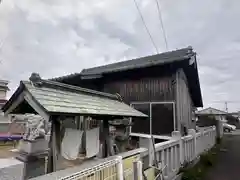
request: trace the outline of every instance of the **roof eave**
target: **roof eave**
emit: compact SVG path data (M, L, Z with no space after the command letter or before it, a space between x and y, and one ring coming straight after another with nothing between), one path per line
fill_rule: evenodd
M58 112L49 112L49 114L54 116L55 115L62 115L66 116L70 115L68 116L72 115L70 116L74 115L79 116L79 115L83 116L87 116L96 117L100 119L98 120L102 120L102 117L109 117L111 119L112 119L111 117L125 117L130 118L134 117L143 118L143 119L148 117L148 116L144 114L140 115L119 115L103 114L98 114L82 113L74 113Z
M194 54L189 58L194 57L195 59L195 65L196 63L194 70L196 82L197 83L193 85L196 86L197 86L197 92L198 90L197 95L198 93L197 97L198 96L197 100L196 100L193 102L195 107L203 107L202 91L201 90L200 80L198 70L198 66L196 58L196 54L197 53L193 52Z
M24 83L22 82L24 81L20 81L20 85L13 95L11 97L4 105L1 109L3 112L7 112L6 111L11 105L18 96L21 92L22 93L25 87Z
M86 69L82 70L82 72L78 75L81 75L83 80L84 75L85 77L90 76L100 76L106 74L121 72L132 70L144 68L147 68L155 66L161 66L177 62L182 60L183 61L188 59L195 55L195 54L193 51L192 53L181 57L176 58L171 61L163 63L162 62L158 62L150 64L142 64L137 66L125 68L119 69L109 70L107 71L94 73L88 72L88 69ZM98 68L97 66L96 68Z

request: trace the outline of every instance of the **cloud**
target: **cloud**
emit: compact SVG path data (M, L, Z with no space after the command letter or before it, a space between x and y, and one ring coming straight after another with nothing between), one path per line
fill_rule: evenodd
M27 79L33 71L38 72L44 77L48 78L80 71L84 68L120 61L134 57L148 55L156 53L151 43L134 4L133 0L101 0L68 0L33 0L4 0L0 6L0 44L4 44L0 50L0 77L11 81L10 88L14 90L21 79ZM210 1L204 0L183 0L179 1L171 0L160 0L162 15L170 49L174 49L192 45L197 53L202 91L205 105L220 108L224 107L224 103L216 103L216 101L239 100L238 94L240 87L238 80L240 64L239 60L240 54L240 26L238 22L240 14L239 8L240 2L236 0L214 0ZM147 25L160 52L166 51L155 1L145 0L137 0ZM239 103L229 104L231 110L237 110Z

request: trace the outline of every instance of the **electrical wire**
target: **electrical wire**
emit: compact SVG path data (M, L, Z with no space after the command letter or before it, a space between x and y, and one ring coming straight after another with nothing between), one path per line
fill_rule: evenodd
M146 24L142 14L138 5L136 1L137 0L134 0L135 5L137 9L143 23L148 34L151 41L153 45L156 50L157 53L159 53L158 49L156 45L150 32Z
M165 30L163 22L161 10L160 5L161 4L157 1L159 0L155 0L157 7L159 18L161 26L161 29L163 33L165 43L166 49L167 51L168 49L168 44Z

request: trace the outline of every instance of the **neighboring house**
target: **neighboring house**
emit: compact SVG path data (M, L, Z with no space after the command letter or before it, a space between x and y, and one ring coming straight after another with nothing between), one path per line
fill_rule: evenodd
M210 107L205 109L204 109L196 112L197 121L197 125L200 126L208 126L215 125L215 122L210 122L204 117L208 116L206 117L212 117L223 122L227 122L227 119L226 118L228 113L224 111Z
M8 89L9 91L8 84L9 82L4 80L0 80L0 134L8 133L9 127L9 126L11 122L8 117L4 117L3 112L2 114L1 108L7 101L6 96Z
M82 70L83 72L52 79L53 80L68 84L74 85L82 87L115 94L117 93L123 101L133 106L144 113L149 115L149 121L137 121L133 117L133 123L132 132L140 134L169 135L175 130L185 131L190 128L195 128L195 123L192 119L193 112L196 107L203 107L196 57L196 54L191 47L181 49L177 50L121 62Z
M24 133L25 125L24 119L22 115L21 119L19 115L10 115L6 117L4 116L2 111L1 110L1 109L3 106L7 101L7 91L9 91L8 84L9 82L5 80L0 80L0 130L0 134L16 134L20 135Z
M223 131L223 123L226 122L227 122L227 120L226 118L228 113L224 111L220 110L210 107L196 112L197 121L197 125L200 127L202 127L213 126L213 125L217 127L217 132L219 137L222 137Z
M9 91L8 84L9 82L4 80L0 80L0 109L7 101L6 96L7 94L8 89Z
M10 118L5 117L2 115L0 115L0 134L7 134L9 131L9 127L11 123L12 122L8 119Z
M210 117L214 117L216 120L220 120L229 124L235 125L235 126L239 127L239 117L238 112L228 113L228 112L217 109L210 107L196 112L197 121L197 125L200 126L208 126L215 125L215 122L211 122L211 120L205 118L206 116Z

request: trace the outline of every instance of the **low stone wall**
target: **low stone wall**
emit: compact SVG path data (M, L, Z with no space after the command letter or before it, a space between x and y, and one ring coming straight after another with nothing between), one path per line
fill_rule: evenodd
M24 163L14 158L11 158L7 159L0 159L0 179L3 180L23 180L24 174Z

